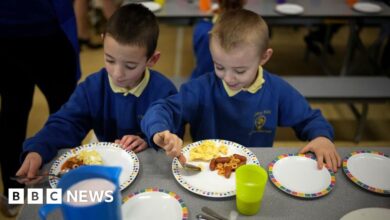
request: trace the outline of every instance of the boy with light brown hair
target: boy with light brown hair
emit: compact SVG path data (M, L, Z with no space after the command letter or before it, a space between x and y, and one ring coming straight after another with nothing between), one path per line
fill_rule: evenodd
M180 156L182 141L176 134L182 124L189 123L193 140L197 141L207 139L223 139L232 141L248 147L272 147L275 136L277 126L292 127L299 139L310 142L298 152L305 153L309 151L314 152L318 160L318 168L322 168L325 161L327 167L336 171L340 164L340 158L335 146L332 142L334 134L331 125L324 119L319 110L313 110L301 94L281 78L268 72L261 67L272 57L273 50L268 47L269 36L267 24L257 13L242 9L230 11L223 14L213 28L210 34L210 49L214 63L215 71L188 82L182 86L178 94L156 102L150 107L141 123L142 129L147 136L151 145L158 146L164 149L169 156Z

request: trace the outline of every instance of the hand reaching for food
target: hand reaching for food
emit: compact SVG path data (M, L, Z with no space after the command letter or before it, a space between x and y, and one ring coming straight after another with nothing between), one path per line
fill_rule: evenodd
M176 135L167 130L160 132L154 134L153 138L153 142L160 147L165 150L165 151L168 156L174 157L178 157L182 154L181 153L183 143L182 139L181 139Z

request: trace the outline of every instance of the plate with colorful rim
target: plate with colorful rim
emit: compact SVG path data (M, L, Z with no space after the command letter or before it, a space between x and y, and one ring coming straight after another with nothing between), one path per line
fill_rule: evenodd
M364 208L352 211L343 216L340 220L366 220L368 219L383 220L387 219L386 220L390 219L390 209L386 208L373 207L369 208Z
M303 13L304 12L304 8L301 5L289 3L285 3L281 4L277 4L275 7L275 10L280 13L286 15L298 15Z
M96 143L92 143L80 146L72 149L66 152L53 162L49 171L49 174L56 174L60 171L63 164L70 158L76 156L80 152L84 150L96 150L101 156L103 161L102 165L111 166L117 166L122 168L119 181L121 190L125 189L128 186L134 181L139 171L139 160L135 153L131 151L124 150L118 144L106 142L100 142ZM49 177L49 183L51 187L55 188L58 183L58 178L53 177Z
M148 219L171 220L188 220L188 208L180 197L176 193L157 188L147 188L135 193L132 193L123 199L122 210L122 216L124 219L141 220Z
M335 184L335 176L332 170L323 167L320 171L317 167L317 161L314 155L306 154L283 154L274 159L268 166L268 172L271 182L279 189L286 193L296 197L305 198L314 198L321 197L328 194L333 188Z
M355 151L351 153L344 159L342 164L344 172L350 180L359 186L369 191L381 194L390 195L390 160L389 156L381 152L365 150L366 151Z
M138 2L141 4L150 10L150 11L155 12L161 9L161 5L155 2Z
M200 161L193 161L188 163L202 167L202 172L193 172L184 170L181 166L177 158L174 158L172 164L172 171L175 178L180 185L186 189L196 194L207 197L216 198L222 198L234 196L236 191L235 178L235 173L234 171L228 179L223 176L218 175L217 171L211 171L209 168L210 161L206 162ZM182 151L185 157L189 159L189 153L191 149L200 145L205 141L211 141L215 143L215 146L219 147L223 145L226 146L228 151L226 155L220 155L223 156L230 156L234 154L239 154L247 158L247 164L254 164L261 165L254 153L247 148L237 143L225 140L215 139L211 139L209 140L204 140L192 143L183 147Z
M382 10L381 6L378 5L373 3L367 2L360 2L356 3L352 6L354 10L365 13L377 13L381 11Z

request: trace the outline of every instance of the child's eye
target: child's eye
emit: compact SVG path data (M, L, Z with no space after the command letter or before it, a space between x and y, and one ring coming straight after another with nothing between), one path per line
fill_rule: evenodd
M246 70L236 70L234 71L238 74L242 74L246 72Z
M137 66L126 66L127 69L132 70L136 69Z
M223 70L225 68L218 66L216 66L216 69L219 70Z
M111 60L106 59L106 62L111 63L115 63L113 62L115 61Z

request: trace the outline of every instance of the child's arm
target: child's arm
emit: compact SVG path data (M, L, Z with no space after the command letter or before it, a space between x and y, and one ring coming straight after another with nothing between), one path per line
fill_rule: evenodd
M325 160L326 166L326 167L332 169L335 173L337 170L337 168L341 166L341 160L340 156L336 150L336 148L334 144L328 138L322 137L317 137L311 141L304 147L298 152L301 153L306 153L310 151L314 153L316 155L318 163L318 169L322 169Z
M16 174L16 176L25 176L27 177L19 181L20 183L28 185L31 185L39 182L43 177L41 177L35 178L38 173L40 166L41 168L42 162L42 158L38 153L34 152L31 152L27 154L23 163L19 169Z
M200 109L198 109L200 105L201 90L199 89L199 85L190 81L181 87L180 92L165 99L161 99L153 103L149 108L143 118L141 122L141 126L142 132L146 135L149 146L156 147L156 143L154 142L154 138L155 134L166 130L174 134L181 136L183 130L184 124L193 121L197 116Z
M123 139L119 139L115 140L115 143L121 145L123 149L131 151L131 150L135 152L136 153L140 152L147 148L148 146L145 140L140 137L141 136L135 135L125 135L121 138Z
M182 139L180 139L177 135L173 134L167 130L164 131L156 133L153 137L153 142L160 147L165 150L165 151L167 155L172 157L176 157L180 156L183 143Z

